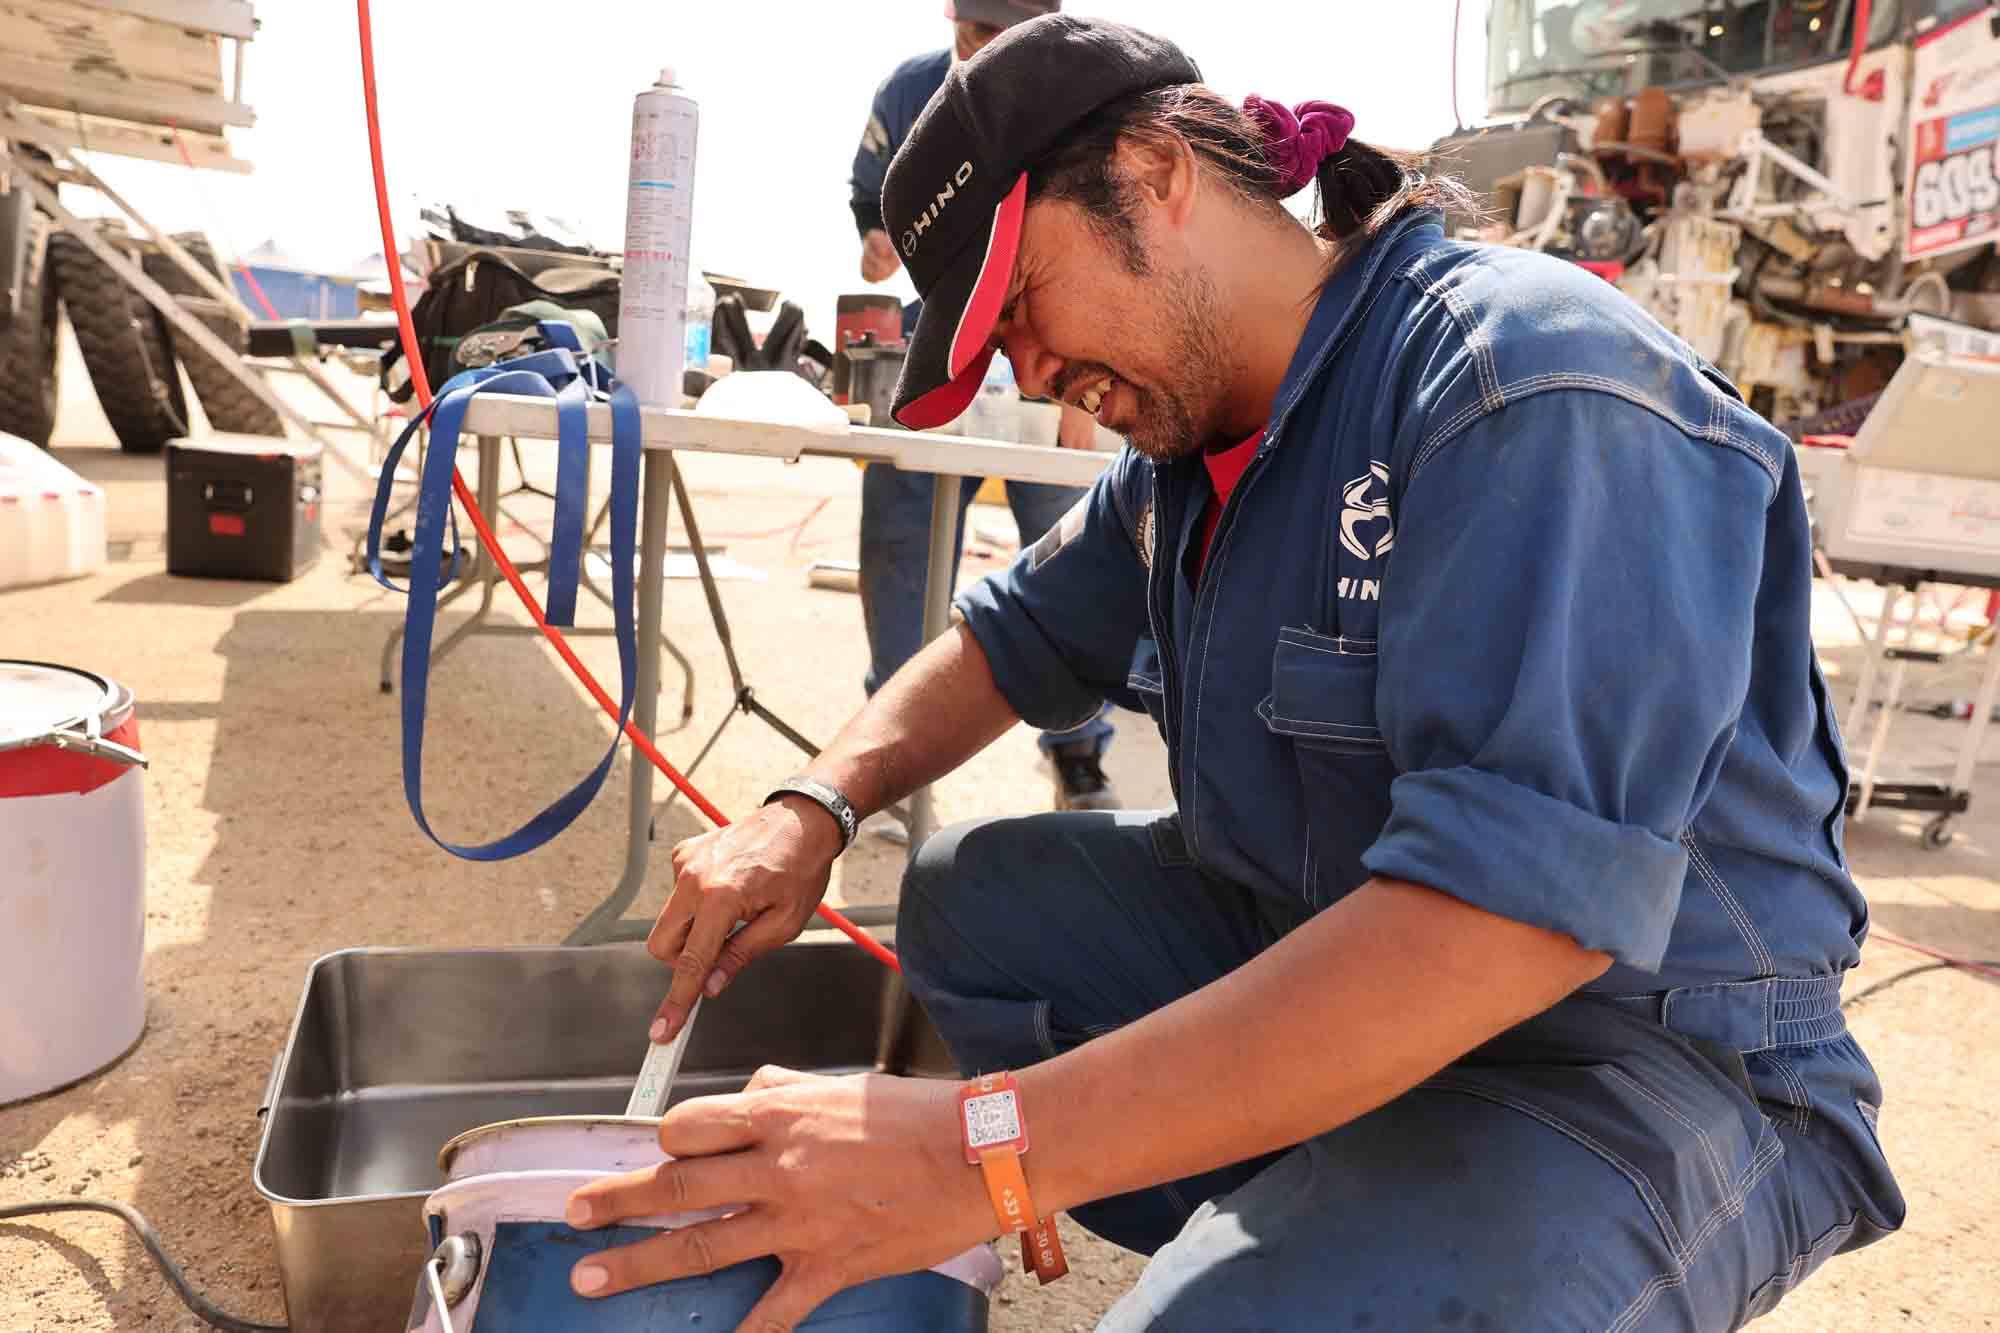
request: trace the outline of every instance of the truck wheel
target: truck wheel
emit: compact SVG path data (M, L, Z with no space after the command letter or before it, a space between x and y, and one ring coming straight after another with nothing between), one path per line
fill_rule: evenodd
M223 365L179 331L169 327L171 342L213 428L219 432L280 436L286 432L277 413L254 394ZM206 299L207 293L168 255L148 251L141 263L147 275L173 295ZM246 331L225 314L197 314L197 318L211 331L240 354L247 345ZM202 233L183 233L173 238L196 259L226 284L228 279Z
M28 263L17 313L0 325L0 430L46 448L51 438L58 404L58 337L59 321L58 284L47 255L51 224L43 214L35 213L28 243Z
M73 236L58 231L50 236L49 255L66 311L100 404L125 452L156 453L170 440L187 435L188 413L164 318Z

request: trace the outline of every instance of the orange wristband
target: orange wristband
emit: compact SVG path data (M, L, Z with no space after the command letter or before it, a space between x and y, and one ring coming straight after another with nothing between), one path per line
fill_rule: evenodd
M1020 1158L1029 1146L1017 1081L1009 1074L987 1075L964 1086L960 1093L960 1125L968 1163L980 1166L1000 1228L1021 1234L1024 1267L1033 1271L1042 1285L1057 1280L1069 1271L1053 1219L1044 1221L1034 1209Z

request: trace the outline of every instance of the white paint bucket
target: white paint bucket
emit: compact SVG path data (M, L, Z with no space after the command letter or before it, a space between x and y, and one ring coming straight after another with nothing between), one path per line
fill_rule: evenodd
M131 691L91 672L56 665L0 659L0 1104L32 1096L73 1082L108 1064L136 1042L143 1028L144 816L136 722Z
M425 1217L435 1253L415 1295L408 1328L445 1333L437 1302L444 1300L455 1333L568 1333L659 1328L732 1329L777 1276L776 1260L760 1260L595 1301L573 1295L568 1272L586 1253L723 1216L730 1208L635 1219L596 1232L572 1232L561 1219L570 1192L594 1179L667 1161L658 1144L658 1119L573 1116L517 1120L481 1127L451 1140L439 1155L448 1182L426 1200ZM929 1271L865 1283L833 1298L800 1325L801 1330L838 1327L839 1333L984 1333L989 1296L1005 1271L991 1246L979 1246Z

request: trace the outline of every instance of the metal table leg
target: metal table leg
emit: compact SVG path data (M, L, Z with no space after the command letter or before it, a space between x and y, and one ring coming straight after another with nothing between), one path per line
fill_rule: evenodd
M672 455L666 451L646 450L643 457L642 513L638 555L637 626L638 643L633 720L640 732L650 738L655 737L661 661L661 631L667 521L671 502ZM654 766L635 746L627 746L630 779L627 850L624 870L613 892L587 915L564 940L564 944L579 945L645 937L651 922L626 920L624 914L644 885L649 866Z
M963 479L955 476L935 475L922 635L925 644L942 634L947 626L950 610L958 512ZM933 798L929 785L915 792L910 800L909 855L914 858L924 839L937 829Z
M1849 711L1855 729L1861 727L1866 719L1866 714L1886 645L1895 610L1902 591L1900 587L1884 586L1883 600L1874 635L1863 637L1864 655L1853 699Z
M1956 765L1952 782L1952 790L1957 793L1969 793L1973 774L1985 733L1990 723L1996 696L2000 694L2000 641L1987 647L1988 661L1971 717L1968 733Z
M925 644L940 636L948 625L957 541L957 522L963 479L957 476L935 475L922 635ZM878 1040L877 1065L887 1073L910 1073L919 1055L917 1038L924 1025L919 1007L900 973L890 972L884 983L881 1033ZM914 792L909 801L909 860L914 861L926 839L938 828L932 790L928 784Z
M676 465L671 476L678 509L731 680L732 706L725 713L692 762L682 771L690 780L738 714L758 716L809 758L817 755L820 749L756 698L754 689L748 684L733 646L733 634L700 532L698 521L682 474ZM655 810L655 821L682 794L676 786ZM692 674L689 668L689 687L683 721L692 715ZM679 659L679 652L669 641L666 648Z

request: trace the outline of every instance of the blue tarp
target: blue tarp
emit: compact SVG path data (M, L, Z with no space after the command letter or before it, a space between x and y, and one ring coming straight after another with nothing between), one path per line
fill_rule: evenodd
M321 320L357 318L359 314L358 287L355 279L335 277L292 268L260 265L253 262L247 266L279 318ZM240 270L231 268L231 279L238 293L256 317L269 318L270 314L256 296Z

